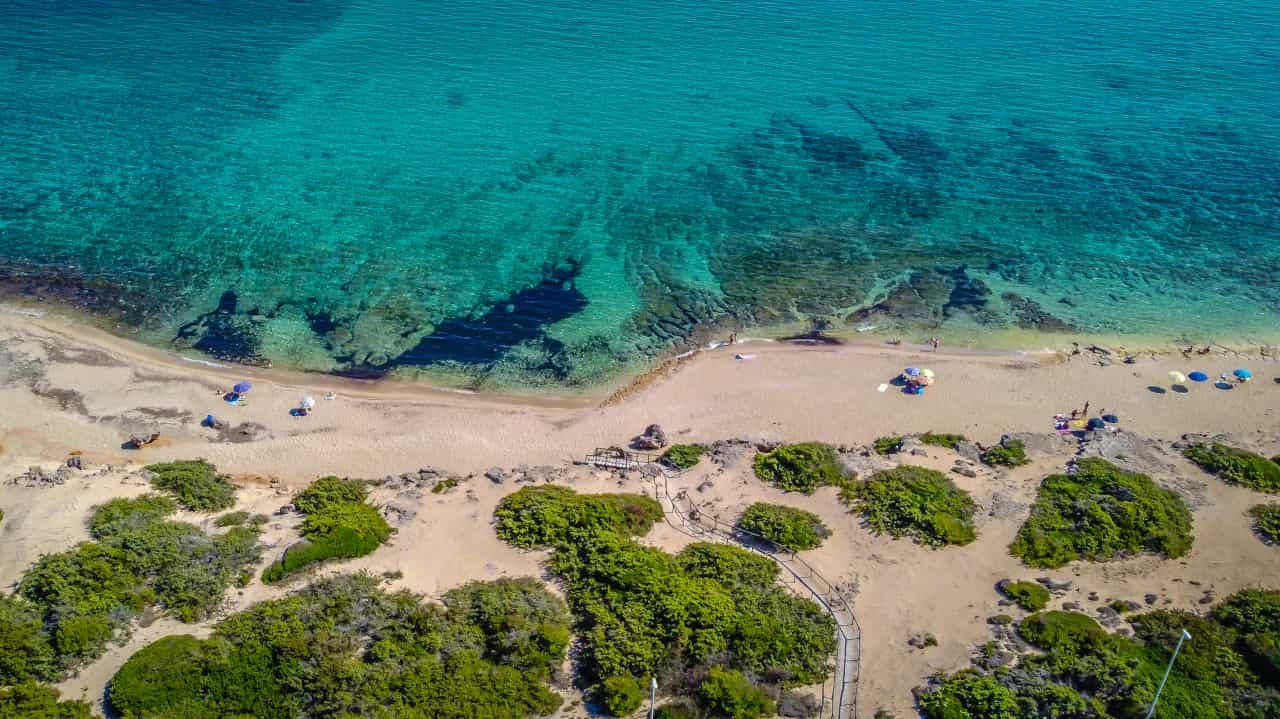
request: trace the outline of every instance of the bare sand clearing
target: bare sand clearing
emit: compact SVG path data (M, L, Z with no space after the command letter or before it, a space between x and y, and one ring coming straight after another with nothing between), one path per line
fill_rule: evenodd
M964 355L878 347L795 347L761 343L735 348L755 358L735 361L730 349L707 353L612 403L599 396L536 399L467 396L393 384L371 384L271 371L208 367L119 341L63 319L0 314L0 509L0 583L10 587L34 559L88 538L83 523L93 504L146 490L136 470L140 463L201 456L240 476L239 508L272 514L292 491L324 473L371 478L410 473L379 488L373 499L386 508L398 532L389 548L325 571L402 571L396 584L433 596L470 579L541 574L542 553L517 552L495 538L489 520L498 499L519 486L512 477L499 485L480 474L488 468L555 464L554 480L584 491L651 491L646 481L568 464L597 446L621 445L651 422L660 422L675 442L705 442L736 437L862 445L879 436L930 430L958 432L989 443L1010 431L1047 433L1052 415L1084 404L1119 414L1125 431L1167 442L1187 432L1232 432L1261 451L1280 451L1280 385L1272 381L1280 365L1262 355L1141 356L1136 363L1096 367L1090 355ZM909 716L912 690L934 671L961 669L973 648L991 638L986 617L1019 610L1002 606L993 585L1002 578L1048 577L1073 583L1053 600L1093 611L1115 598L1139 601L1154 593L1156 605L1199 610L1207 590L1217 597L1280 577L1280 552L1252 536L1244 511L1266 497L1219 483L1167 451L1148 463L1154 478L1186 494L1194 507L1197 542L1189 556L1172 562L1142 557L1100 565L1078 564L1052 572L1025 569L1006 552L1043 475L1063 469L1072 449L1049 440L1030 465L1011 472L980 469L977 478L954 477L982 507L975 544L935 551L869 533L825 488L811 497L781 494L753 478L747 451L727 463L705 463L675 481L710 511L731 519L749 502L766 498L818 512L835 532L824 546L805 555L826 577L851 588L863 632L860 707L868 716L880 707ZM130 640L61 685L65 694L99 701L107 680L132 652L167 632L206 633L208 629L150 617ZM1200 384L1186 393L1168 392L1167 372L1200 369L1214 376L1242 365L1252 368L1258 380L1228 392ZM51 488L6 483L32 464L54 469L72 451L82 452L88 469ZM921 398L876 389L907 365L929 365L940 381ZM296 537L296 515L273 515L264 538L271 559ZM413 481L425 465L470 478L442 495L430 492L433 481ZM286 590L256 583L229 594L228 613ZM288 412L305 393L319 397L329 390L339 395L308 418L293 418ZM246 376L256 383L247 406L229 407L217 394ZM139 452L120 449L130 432L161 431L162 441ZM932 447L927 454L900 460L946 470L957 456ZM674 550L689 539L662 524L645 541ZM198 426L208 413L243 430L220 433ZM906 641L927 631L939 646L914 650ZM864 457L866 467L900 461ZM208 524L210 516L185 515L186 520Z

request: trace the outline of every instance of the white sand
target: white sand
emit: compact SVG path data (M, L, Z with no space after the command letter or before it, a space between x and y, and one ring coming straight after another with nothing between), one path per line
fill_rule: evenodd
M622 445L649 423L660 422L674 441L712 441L736 436L860 445L884 435L932 430L958 432L987 443L1010 431L1046 431L1053 414L1085 403L1120 415L1126 431L1168 440L1187 432L1233 432L1264 451L1280 451L1275 409L1280 403L1279 364L1259 356L1141 357L1136 365L1093 366L1086 357L942 354L882 347L801 348L753 343L750 361L736 361L728 348L703 355L616 403L601 406L600 397L543 399L464 396L402 385L361 383L274 371L210 368L114 339L63 319L0 314L0 507L7 515L0 527L0 581L9 587L35 558L86 539L84 520L92 504L145 490L127 465L202 455L242 479L241 507L268 513L287 501L288 492L323 474L371 478L434 466L462 475L522 464L567 464L598 446ZM871 534L840 506L830 488L809 497L781 494L755 481L746 459L725 469L705 464L679 480L692 488L711 480L697 496L729 516L759 497L803 507L821 514L835 534L809 558L830 580L857 585L856 611L864 632L860 709L869 715L880 706L910 716L911 690L933 671L961 669L972 649L990 638L985 617L1019 610L999 606L994 584L1003 577L1071 579L1074 589L1054 602L1076 601L1088 611L1108 601L1158 593L1160 606L1194 609L1206 588L1220 596L1280 575L1280 552L1252 537L1244 511L1266 497L1219 483L1178 459L1165 478L1198 488L1195 549L1180 561L1143 558L1045 572L1023 568L1006 551L1026 511L1007 511L1030 503L1040 476L1063 468L1067 455L1040 455L1031 467L956 479L985 509L998 504L1001 516L982 515L974 545L937 551ZM448 493L380 490L375 499L417 513L402 524L391 546L332 570L403 571L396 584L433 596L469 579L541 574L542 554L518 552L495 539L489 522L500 496L518 487L476 477ZM162 618L61 686L67 695L99 699L107 680L131 652L166 632L207 632ZM1259 379L1231 392L1195 385L1188 394L1150 392L1148 385L1167 387L1167 372L1201 369L1211 375L1248 365ZM82 452L91 470L60 487L38 489L2 483L35 463L54 468L74 449ZM875 390L908 364L934 368L940 383L921 398ZM197 423L209 412L234 423L259 422L271 436L248 443L219 443ZM578 467L567 480L581 491L643 491L648 485L635 480L620 487L609 474ZM296 518L275 516L266 536L269 560L293 538ZM256 383L248 406L229 407L216 393L245 377ZM329 389L340 396L305 419L287 413L305 393L320 398ZM283 590L257 584L231 594L227 612ZM160 430L162 441L139 452L120 449L130 431ZM688 539L661 525L645 540L674 550ZM932 456L911 461L946 470L955 456L944 450L931 450ZM911 634L933 632L940 646L916 651L905 643ZM105 464L123 468L97 475Z

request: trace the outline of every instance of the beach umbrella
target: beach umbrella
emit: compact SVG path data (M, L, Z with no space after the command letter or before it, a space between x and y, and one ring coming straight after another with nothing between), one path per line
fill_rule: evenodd
M1208 375L1203 372L1197 371L1192 371L1188 376L1190 380L1197 382L1203 382L1209 380Z
M935 373L930 369L920 369L920 374L922 377L931 378L935 377Z
M315 399L310 396L304 396L301 401L300 406L307 409L311 409L315 407L316 403Z
M235 393L240 394L247 393L252 387L252 383L246 380L247 381L242 381L233 386L233 390Z
M1103 414L1102 417L1103 421L1107 423L1114 424L1119 422L1118 416L1113 414Z
M1175 384L1181 384L1187 382L1187 376L1179 372L1175 371L1171 371L1168 375L1171 381Z
M904 370L903 374L910 376L918 376L921 374L921 370L917 368L913 367L909 367Z
M1087 424L1087 428L1091 430L1096 430L1105 429L1106 423L1102 419L1098 418L1091 418Z
M1246 369L1236 369L1233 374L1236 377L1240 379L1249 379L1253 376L1250 371Z

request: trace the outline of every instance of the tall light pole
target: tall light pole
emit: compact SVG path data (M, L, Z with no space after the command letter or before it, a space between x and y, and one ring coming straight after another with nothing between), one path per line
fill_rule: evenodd
M656 704L656 693L658 686L656 679L657 678L651 677L650 690L651 688L651 701L649 713L648 715L649 719L653 719L655 714Z
M1169 676L1175 660L1184 642L1192 638L1189 633L1184 628L1170 660L1145 719L1152 719L1161 694Z

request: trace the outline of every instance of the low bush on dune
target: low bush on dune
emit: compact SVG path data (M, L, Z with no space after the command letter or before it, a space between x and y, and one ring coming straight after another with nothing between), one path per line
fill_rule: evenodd
M314 481L306 488L294 496L293 501L294 506L299 512L310 514L318 511L331 504L364 502L367 498L368 491L365 483L355 480L345 480L335 476L325 476Z
M1250 514L1253 519L1255 532L1269 544L1280 543L1280 504L1265 504L1253 506L1250 510Z
M319 479L295 498L295 507L302 506L309 508L299 532L305 540L288 548L280 559L266 568L262 576L264 582L274 583L315 564L332 559L349 559L368 555L389 540L394 531L376 509L362 500L368 493L362 484L327 477ZM361 497L358 501L351 497Z
M1043 480L1029 516L1011 547L1011 552L1031 567L1058 568L1074 560L1104 561L1146 552L1177 558L1189 551L1193 541L1190 510L1176 493L1159 487L1147 476L1121 470L1103 459L1078 460L1073 474L1049 476Z
M62 701L57 689L27 681L8 687L0 687L0 716L16 719L90 719L94 716L88 703L81 701Z
M897 451L901 445L905 438L902 436L888 436L878 438L874 440L872 446L875 452L882 456L887 456Z
M172 635L151 644L130 658L110 682L110 706L124 718L179 717L185 719L367 717L520 719L555 713L562 700L546 686L563 661L569 635L567 610L563 602L530 577L471 583L445 593L442 606L405 591L391 592L380 589L378 580L364 574L327 578L283 598L263 602L219 622L208 640Z
M152 494L130 499L116 499L96 507L87 524L95 541L81 543L68 551L42 556L20 579L16 596L0 598L0 682L59 678L69 670L100 656L109 642L127 633L132 618L154 605L189 623L204 619L221 604L225 591L260 555L256 529L235 528L222 535L208 535L194 525L165 519L176 508L172 499Z
M720 700L718 690L704 694L701 687L713 671L740 672L749 685L774 694L780 687L817 683L829 674L828 660L835 647L833 621L817 604L788 593L777 581L779 568L773 561L731 545L694 543L675 555L637 543L633 537L645 534L662 514L654 500L631 495L579 495L561 486L526 487L502 500L495 513L497 535L518 547L552 547L549 570L565 586L580 648L575 657L577 673L593 698L613 713L624 714L634 709L635 688L644 689L648 677L656 677L674 712L677 706L697 707L697 716L708 716Z
M1252 452L1216 443L1197 444L1186 447L1183 451L1184 455L1202 468L1227 482L1263 492L1280 493L1280 464Z
M696 466L705 451L703 447L697 445L677 444L667 448L662 457L663 461L675 468L682 470L686 470Z
M1019 582L1005 582L1000 587L1000 591L1006 596L1027 611L1040 611L1046 607L1050 599L1050 592L1039 583L1026 581Z
M949 449L954 449L964 442L968 441L965 435L949 433L935 433L930 431L920 435L918 437L923 444L942 447Z
M839 464L836 451L831 446L816 442L782 445L771 452L757 454L754 461L754 471L759 478L787 491L811 494L820 486L839 486L851 478Z
M950 544L963 545L972 542L976 536L972 519L976 506L969 495L937 471L908 465L877 473L865 482L851 484L841 491L840 498L864 519L870 528L879 533L887 533L896 538L909 537L922 544L938 548Z
M796 551L817 548L831 532L818 516L802 509L769 503L757 502L747 508L737 524L741 529L764 538L780 546Z
M1144 716L1182 630L1188 631L1194 638L1185 642L1161 698L1158 716L1210 719L1258 718L1274 716L1280 707L1280 664L1275 663L1275 650L1280 644L1280 592L1249 590L1233 596L1206 617L1180 611L1158 610L1133 617L1134 639L1109 633L1084 614L1052 611L1031 615L1020 624L1018 633L1035 650L992 672L970 669L940 678L918 695L925 719L1021 719L1025 717L1090 717L1096 719L1135 719Z
M712 716L725 717L732 719L756 719L774 714L775 704L771 699L740 672L712 668L709 672L708 678L701 683L699 693L702 704L708 709Z
M565 540L572 534L587 536L605 532L634 537L647 533L654 523L663 517L662 509L656 500L638 495L616 494L579 495L570 489L556 485L535 488L527 488L503 498L495 511L496 531L499 537L510 544L527 549L555 545Z
M992 466L997 466L1013 468L1025 465L1029 462L1025 452L1025 444L1020 440L1011 440L987 448L982 452L980 458L983 463Z
M151 486L172 494L182 509L200 512L212 512L227 509L234 504L235 488L226 475L219 474L213 465L203 460L189 460L149 465L144 468L151 474Z

